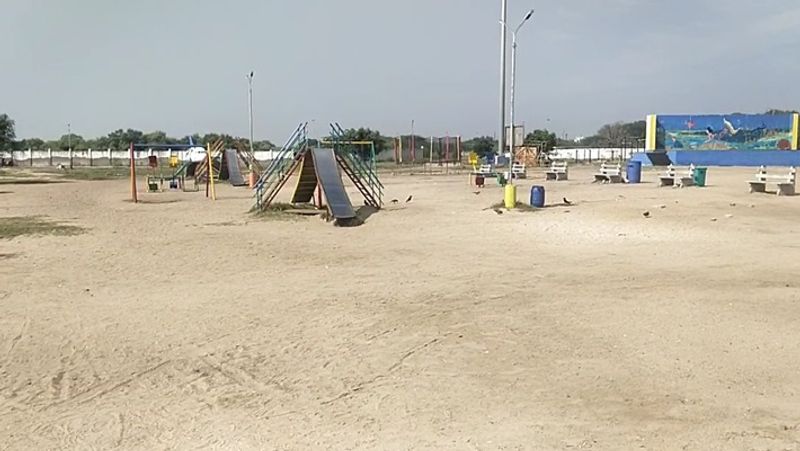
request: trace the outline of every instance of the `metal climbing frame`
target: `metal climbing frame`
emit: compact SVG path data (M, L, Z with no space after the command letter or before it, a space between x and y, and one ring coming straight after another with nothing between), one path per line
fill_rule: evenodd
M338 161L343 170L361 193L369 205L378 209L382 208L384 187L378 176L374 142L370 141L347 141L344 130L338 123L330 123L331 142ZM369 145L369 157L366 162L358 149Z

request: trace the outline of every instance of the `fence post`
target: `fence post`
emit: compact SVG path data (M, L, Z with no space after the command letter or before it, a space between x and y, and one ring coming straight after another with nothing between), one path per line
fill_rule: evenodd
M30 162L29 163L32 168L33 164L33 152L32 148L29 147L28 151L29 153Z
M69 166L71 170L73 167L73 151L71 147L70 147L68 151L69 162Z
M92 149L90 148L88 148L88 153L89 165L90 167L93 166L93 158Z
M112 157L112 152L111 148L108 148L107 150L109 166L113 166Z

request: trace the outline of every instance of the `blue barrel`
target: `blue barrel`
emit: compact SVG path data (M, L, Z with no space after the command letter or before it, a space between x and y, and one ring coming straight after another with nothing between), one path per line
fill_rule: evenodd
M631 184L637 184L641 182L642 166L642 161L629 161L627 167L627 182Z
M531 187L530 203L532 207L539 208L543 208L545 205L545 188L542 186L535 186L537 185Z

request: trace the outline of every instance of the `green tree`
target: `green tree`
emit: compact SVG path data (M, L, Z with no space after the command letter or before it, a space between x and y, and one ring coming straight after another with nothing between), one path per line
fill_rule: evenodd
M343 138L349 141L372 141L374 145L376 157L390 147L390 138L383 137L378 130L373 130L369 128L355 128L345 130ZM360 153L361 157L365 159L369 158L370 149L366 146L357 146L355 147Z
M353 128L345 130L344 139L351 141L372 141L375 146L375 150L376 154L383 152L387 147L386 137L385 139L378 130L373 130L369 128L360 128L356 129Z
M167 144L174 143L175 139L168 137L166 133L162 131L152 131L143 135L143 139L144 143L151 144Z
M15 121L6 114L0 114L0 151L10 151L14 148L16 135L15 132Z
M496 145L497 143L495 139L489 136L480 136L467 140L463 142L464 149L468 152L475 152L480 158L495 153L497 148Z
M207 146L208 145L220 139L223 141L225 148L234 148L236 144L236 139L230 135L226 134L208 133L203 136L201 143Z
M71 145L71 149L86 148L85 141L83 137L79 135L73 133L71 134L66 134L61 136L54 148L57 148L61 150L69 150Z
M623 124L623 129L626 138L645 138L646 132L646 121L642 120L640 121L636 121Z
M44 145L45 143L42 139L36 138L30 138L26 139L23 139L17 142L17 146L16 146L18 150L25 150L29 149L38 150L47 149Z
M556 134L545 129L537 129L530 133L525 137L524 144L526 146L535 147L539 147L541 151L547 153L553 150L557 143L557 139Z
M131 143L140 144L144 142L144 132L133 129L122 130L124 129L118 129L108 134L106 140L106 146L114 149L127 149Z
M795 110L772 109L771 109L770 109L765 112L766 115L784 115L796 113L798 112Z
M273 143L268 140L258 140L253 142L253 151L267 151L275 149L277 147ZM249 140L245 140L245 145L249 147Z

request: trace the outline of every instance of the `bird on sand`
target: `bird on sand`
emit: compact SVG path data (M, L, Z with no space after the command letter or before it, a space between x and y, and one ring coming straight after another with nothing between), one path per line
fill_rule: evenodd
M405 202L408 203L412 201L413 195L409 195Z
M572 205L572 202L570 201L565 197L562 199L564 204L567 205Z
M650 217L650 212L648 211L646 211L642 213L643 217L648 218Z
M400 201L397 199L392 199L391 202L392 204L396 204Z

